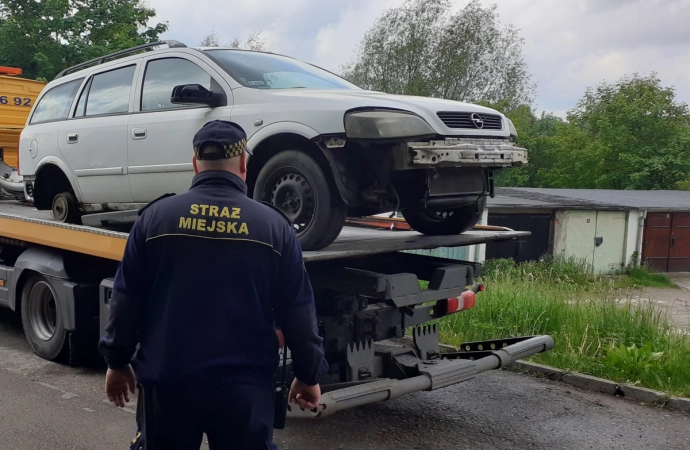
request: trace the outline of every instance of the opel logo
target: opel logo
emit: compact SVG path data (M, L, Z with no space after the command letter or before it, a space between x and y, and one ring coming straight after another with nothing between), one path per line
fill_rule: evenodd
M471 119L474 126L478 129L482 129L484 125L484 122L482 118L476 113L472 113L471 115Z

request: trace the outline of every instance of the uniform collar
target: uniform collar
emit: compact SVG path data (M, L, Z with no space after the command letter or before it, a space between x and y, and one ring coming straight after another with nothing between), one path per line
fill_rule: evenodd
M193 189L201 186L216 185L228 186L242 192L246 195L248 190L245 182L240 179L237 175L226 171L220 171L212 170L202 172L194 176L191 187Z

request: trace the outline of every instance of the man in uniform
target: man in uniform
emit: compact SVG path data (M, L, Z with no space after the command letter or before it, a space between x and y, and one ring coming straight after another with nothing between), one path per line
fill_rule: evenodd
M167 195L143 208L131 232L122 261L115 277L109 324L98 346L107 363L106 395L115 405L123 407L135 389L135 377L130 362L139 343L136 380L143 387L146 449L198 449L205 432L212 449L256 449L277 448L272 441L275 397L272 378L278 366L278 339L274 328L279 326L291 351L295 378L288 399L306 410L317 406L321 392L317 380L323 361L322 339L318 337L313 294L303 263L301 250L291 224L278 210L247 198L246 173L246 136L240 125L220 120L207 123L194 137L194 166L197 173L188 192L175 196Z

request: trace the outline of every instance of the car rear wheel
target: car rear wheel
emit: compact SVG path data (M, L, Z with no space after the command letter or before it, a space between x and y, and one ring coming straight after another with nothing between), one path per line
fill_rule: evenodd
M402 212L404 217L410 226L417 231L423 234L430 235L450 235L462 233L472 228L480 219L486 204L486 196L482 195L477 201L471 204L451 209L435 211L436 210L406 210Z
M54 219L60 222L75 224L81 224L81 215L78 203L73 193L69 192L63 192L56 195L53 200L51 213Z
M298 239L303 250L315 250L325 247L334 241L343 228L347 214L347 207L342 200L328 174L318 162L305 152L297 150L287 150L279 153L268 160L258 175L253 194L253 199L271 203L283 212L293 223Z

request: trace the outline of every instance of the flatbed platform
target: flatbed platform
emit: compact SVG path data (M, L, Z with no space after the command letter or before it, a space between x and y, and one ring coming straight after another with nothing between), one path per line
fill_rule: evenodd
M13 201L0 201L0 238L8 238L119 261L123 255L128 233L111 229L79 225L70 225L54 221L48 211L39 211L32 207ZM379 230L346 226L333 244L321 250L304 252L304 262L328 260L408 250L432 249L442 247L454 247L508 240L529 235L530 232L473 230L457 235L435 236L426 236L414 231L401 231Z

